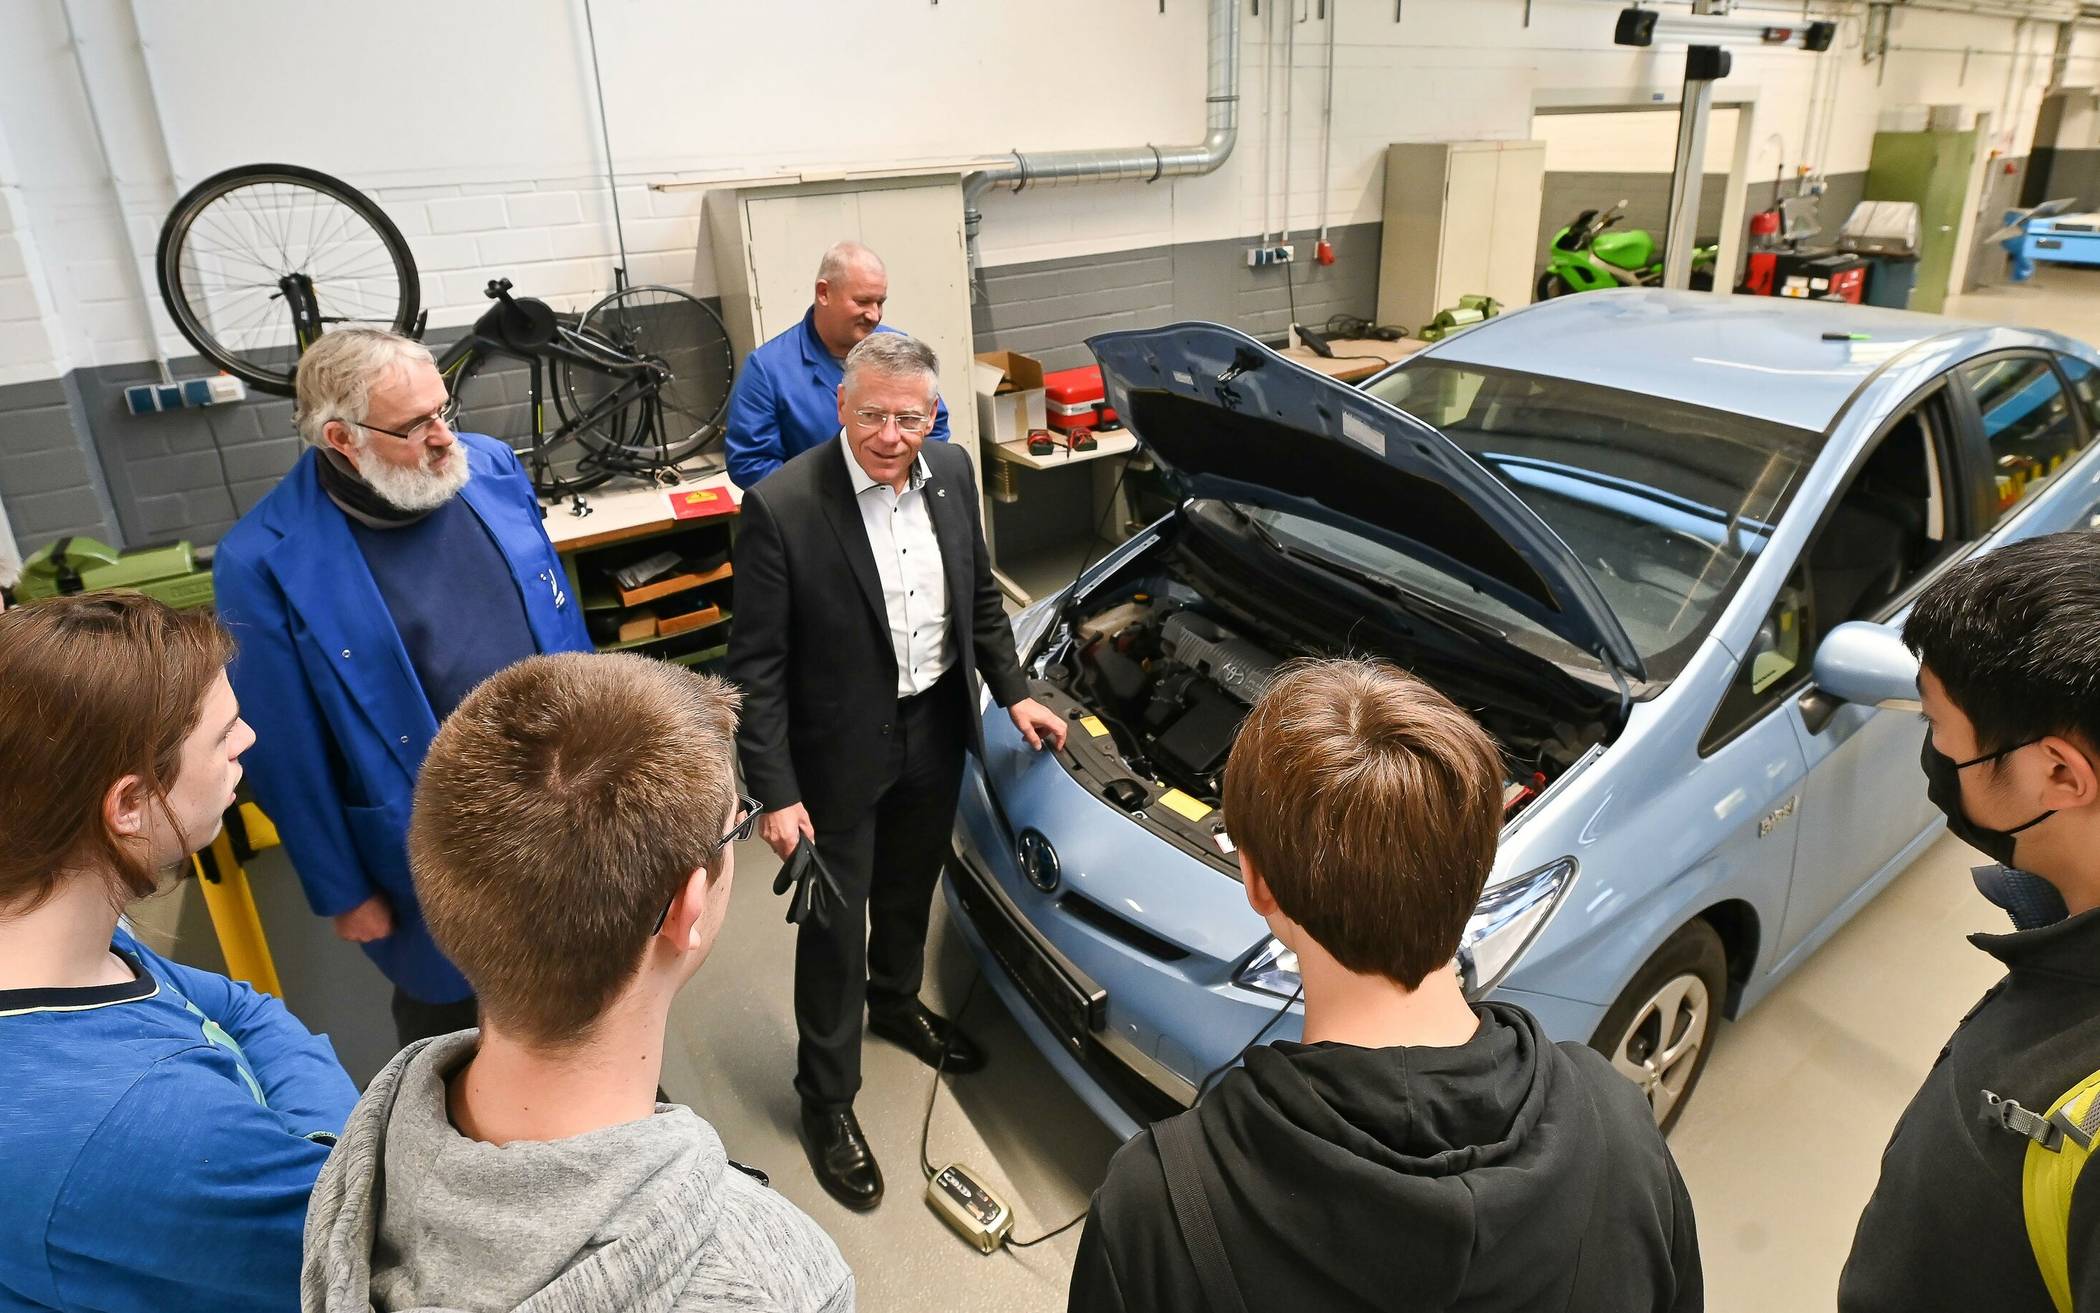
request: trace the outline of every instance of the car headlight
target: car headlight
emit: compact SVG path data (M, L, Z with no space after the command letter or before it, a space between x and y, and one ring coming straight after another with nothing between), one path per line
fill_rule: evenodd
M1513 878L1485 892L1463 932L1458 960L1466 995L1477 998L1500 982L1524 949L1535 939L1573 883L1578 865L1572 857L1565 857L1546 866Z
M1025 666L1031 658L1033 649L1056 621L1066 590L1061 590L1055 594L1037 601L1016 614L1011 621L1016 650L1021 663Z
M1570 857L1514 878L1485 892L1463 932L1457 962L1467 996L1477 997L1501 981L1525 947L1533 941L1573 882L1577 863ZM1234 976L1234 984L1288 998L1302 987L1297 955L1272 936L1259 947Z
M1271 936L1233 977L1236 984L1288 999L1296 995L1302 986L1297 955L1278 940Z

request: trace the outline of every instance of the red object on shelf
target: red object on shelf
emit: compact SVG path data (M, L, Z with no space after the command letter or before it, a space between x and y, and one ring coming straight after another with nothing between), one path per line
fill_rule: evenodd
M1754 213L1749 220L1749 234L1754 237L1775 237L1780 232L1781 216L1779 210L1768 210Z
M735 512L735 503L726 489L702 488L668 495L668 499L674 518L680 520L707 517Z
M1087 366L1045 373L1044 378L1047 419L1052 428L1063 431L1084 427L1097 429L1103 423L1117 419L1114 410L1104 407L1097 409L1097 404L1105 399L1105 388L1099 366Z

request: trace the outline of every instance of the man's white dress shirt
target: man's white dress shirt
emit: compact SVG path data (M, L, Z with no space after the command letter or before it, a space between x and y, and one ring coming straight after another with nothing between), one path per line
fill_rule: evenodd
M928 690L949 668L947 589L940 546L935 534L928 499L939 491L929 487L930 471L922 454L915 460L903 494L871 478L860 465L843 430L839 441L878 574L898 673L897 696L902 699Z

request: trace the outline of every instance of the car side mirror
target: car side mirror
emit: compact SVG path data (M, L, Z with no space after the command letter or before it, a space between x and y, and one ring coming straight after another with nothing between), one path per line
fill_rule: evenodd
M1893 630L1878 624L1853 621L1836 626L1817 648L1813 664L1813 679L1819 690L1848 703L1914 712L1921 709L1918 687L1919 661Z

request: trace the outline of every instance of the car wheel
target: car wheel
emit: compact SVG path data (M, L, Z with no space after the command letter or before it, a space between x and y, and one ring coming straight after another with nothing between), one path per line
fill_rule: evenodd
M1602 1054L1646 1095L1658 1127L1667 1133L1682 1112L1709 1056L1727 983L1726 955L1720 937L1708 922L1696 919L1678 931L1648 961L1609 1010L1591 1041L1591 1047Z

